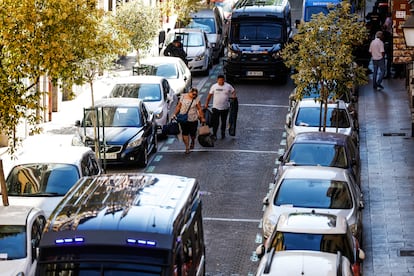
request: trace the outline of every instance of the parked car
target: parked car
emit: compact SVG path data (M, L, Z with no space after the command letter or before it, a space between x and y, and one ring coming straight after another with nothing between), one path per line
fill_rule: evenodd
M284 171L275 181L274 186L269 194L264 198L263 202L265 209L263 216L263 235L266 240L273 231L279 217L282 213L295 211L302 212L312 211L321 212L342 216L346 218L353 234L361 241L362 235L362 210L364 206L363 195L360 189L346 169L315 166L288 166Z
M46 217L44 212L39 208L24 206L11 205L7 206L0 206L0 275L34 275L34 271L37 263L36 257L36 253L46 222Z
M110 93L109 94L109 98L130 98L141 99L145 104L149 112L152 112L154 116L157 129L157 134L161 134L163 126L169 122L169 115L172 104L175 98L174 92L166 78L157 76L136 76L122 77L115 80L115 84Z
M102 174L103 170L94 152L89 147L56 146L52 146L47 148L43 147L27 149L23 149L17 156L9 172L5 172L7 192L10 205L20 205L41 208L48 217L66 193L81 177Z
M105 98L100 100L95 101L94 107L86 108L84 118L80 121L76 121L75 124L78 128L77 133L72 140L72 144L86 146L98 151L100 159L104 160L105 164L124 164L137 165L141 167L147 167L149 155L157 151L157 140L156 125L154 116L148 109L143 100L134 98ZM95 146L95 136L97 142Z
M302 99L287 113L286 120L285 129L287 133L287 146L289 147L297 134L302 132L319 131L323 131L323 126L324 106L321 107L321 103L312 99ZM338 100L336 103L327 103L327 109L326 132L341 133L351 136L358 145L359 138L357 126L346 105L343 101Z
M170 86L174 91L175 95L179 96L184 93L188 92L192 86L192 76L190 71L187 66L182 60L181 58L168 56L161 57L148 57L140 60L139 64L135 64L133 68L133 75L154 75L166 78L168 81Z
M289 276L295 275L318 276L353 276L352 268L348 259L339 252L337 254L305 250L291 251L274 251L262 259L259 264L256 274L256 276L268 275Z
M208 40L211 44L213 61L214 63L218 63L221 56L223 56L225 44L224 44L227 34L223 31L228 29L224 27L224 20L222 16L218 7L202 9L190 14L190 23L185 27L189 28L202 29L207 35Z
M290 145L286 152L279 159L280 163L278 167L277 174L281 174L286 166L321 166L336 167L348 170L350 174L354 177L356 184L360 185L361 169L359 149L351 137L345 134L326 132L304 132L298 134Z
M187 55L188 67L191 72L200 72L206 75L209 75L209 70L212 66L212 48L210 43L205 32L201 29L181 28L173 29L168 32L165 39L163 48L161 50L160 55L164 57L164 51L167 46L176 39L180 40Z
M338 251L349 260L352 266L352 270L355 276L361 275L361 263L365 257L364 251L360 249L358 241L352 234L345 218L339 215L314 212L291 212L280 215L277 225L270 238L263 244L259 245L256 252L259 257L264 258L268 261L275 252L305 250L323 252L337 254Z

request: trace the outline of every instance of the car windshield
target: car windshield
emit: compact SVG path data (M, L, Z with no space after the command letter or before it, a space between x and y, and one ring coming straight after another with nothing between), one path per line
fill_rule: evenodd
M352 243L349 236L345 234L318 234L300 233L296 233L282 232L278 231L275 236L272 242L271 247L275 248L276 251L295 250L305 250L318 251L337 254L338 250L345 256L346 256L351 263L355 263L355 259L353 251Z
M250 41L248 42L257 41L261 41L276 42L282 40L282 26L279 24L265 23L246 23L232 24L232 29L233 27L232 33L234 34L232 38L235 42L243 43L243 41Z
M312 208L335 209L350 209L353 207L353 203L350 190L346 182L330 180L304 179L284 179L280 185L273 203L275 206L288 205L292 205L293 207Z
M39 196L48 195L63 196L76 182L80 177L77 167L71 164L47 163L35 163L31 164L26 164L15 166L7 177L6 184L9 196Z
M0 225L0 260L6 260L21 259L26 257L26 230L24 225Z
M301 107L298 112L298 114L295 123L296 126L314 127L318 127L323 125L322 121L323 115L323 108L321 113L321 107ZM330 108L328 107L326 126L327 127L350 128L350 122L348 118L348 112L344 109Z
M133 84L116 84L110 93L110 97L120 97L137 98L141 99L145 102L160 101L161 99L161 93L160 84L156 83L135 83Z
M216 33L215 23L214 18L192 18L188 26L186 27L191 28L201 29L203 30L207 33Z
M310 143L293 143L285 160L286 163L293 163L297 165L315 165L335 167L344 168L348 168L349 165L347 160L346 155L345 147L338 145L332 144Z
M97 113L93 110L87 110L85 114L83 125L87 127L92 127L94 120L96 123L96 113L99 117L99 126L110 127L140 127L142 126L140 113L137 107L125 107L109 106L107 107L98 108Z

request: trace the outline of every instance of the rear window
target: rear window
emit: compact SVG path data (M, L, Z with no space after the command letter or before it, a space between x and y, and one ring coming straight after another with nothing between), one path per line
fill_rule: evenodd
M310 143L293 143L286 159L286 162L290 162L299 165L315 165L335 167L343 168L347 168L349 165L347 161L345 147L338 145L332 144Z
M275 197L273 204L277 206L286 205L292 205L293 207L312 208L335 209L348 209L352 208L353 204L352 198L347 183L341 181L337 181L308 179L285 179L280 185L279 189Z
M31 164L27 164L15 166L12 170L7 178L6 183L9 196L33 196L52 195L63 196L76 182L80 176L77 168L75 165L67 164L45 163L35 163Z
M296 126L318 127L323 125L322 116L323 118L323 109L316 107L303 107L299 109L299 111L295 123ZM347 111L344 109L328 108L326 127L350 128L350 124Z
M142 99L144 102L159 101L161 100L161 92L160 85L156 83L134 83L132 84L116 84L110 93L110 97L118 97L137 98ZM165 71L168 69L164 66L160 71Z

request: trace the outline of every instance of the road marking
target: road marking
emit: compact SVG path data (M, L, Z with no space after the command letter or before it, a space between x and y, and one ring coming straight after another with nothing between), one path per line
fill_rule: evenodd
M250 153L269 154L274 154L279 153L276 151L268 151L248 150L239 150L219 149L194 149L193 152L231 152ZM166 146L164 146L157 152L170 153L183 152L183 149L179 149L175 150L170 149Z
M250 222L259 223L260 221L260 219L241 219L223 218L219 218L207 217L203 217L203 220L213 221L217 221L234 222Z

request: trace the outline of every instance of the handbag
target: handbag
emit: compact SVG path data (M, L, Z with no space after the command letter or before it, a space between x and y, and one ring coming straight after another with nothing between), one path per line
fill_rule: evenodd
M171 120L169 123L163 126L163 134L168 135L178 135L180 132L179 124L178 123L176 120Z
M198 135L209 135L210 133L210 127L206 124L201 125L198 129Z
M186 112L187 113L182 114L180 113L176 115L176 119L178 123L183 123L188 121L188 114L192 104L194 100L193 98L192 100Z

